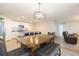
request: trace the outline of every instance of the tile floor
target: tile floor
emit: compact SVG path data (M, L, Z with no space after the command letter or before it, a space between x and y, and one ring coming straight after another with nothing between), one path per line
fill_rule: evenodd
M79 56L79 39L77 45L72 45L64 42L63 38L57 38L56 37L55 42L60 44L61 48L61 55L64 56ZM11 40L6 42L7 50L8 52L18 48L21 47L19 43L14 39Z

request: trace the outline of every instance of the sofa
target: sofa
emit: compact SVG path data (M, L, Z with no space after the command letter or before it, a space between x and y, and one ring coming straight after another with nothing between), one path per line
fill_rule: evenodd
M77 36L74 32L74 34L69 34L68 31L64 31L63 34L65 42L72 44L77 44L77 39L78 41Z

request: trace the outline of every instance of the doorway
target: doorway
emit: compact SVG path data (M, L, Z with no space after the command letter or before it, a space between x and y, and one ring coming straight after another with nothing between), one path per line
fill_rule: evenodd
M59 35L62 36L63 30L63 24L60 24L58 25L59 29Z

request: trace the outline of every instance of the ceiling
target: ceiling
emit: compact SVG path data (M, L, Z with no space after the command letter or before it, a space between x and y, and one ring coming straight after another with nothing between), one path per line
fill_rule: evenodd
M50 21L53 20L61 22L64 21L79 21L79 4L77 3L41 3L41 11L45 13L46 19L46 20ZM12 20L17 20L27 22L32 20L33 18L33 13L38 10L38 4L34 3L0 3L0 15L4 16Z

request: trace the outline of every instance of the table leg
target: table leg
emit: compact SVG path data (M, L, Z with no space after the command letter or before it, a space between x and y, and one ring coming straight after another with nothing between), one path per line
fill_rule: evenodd
M30 51L30 55L33 56L35 55L35 51L39 48L40 48L40 45L39 45L32 47Z

